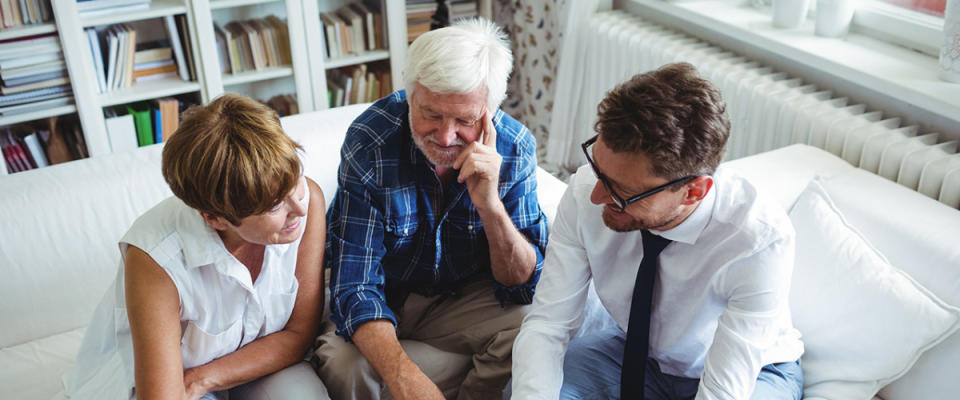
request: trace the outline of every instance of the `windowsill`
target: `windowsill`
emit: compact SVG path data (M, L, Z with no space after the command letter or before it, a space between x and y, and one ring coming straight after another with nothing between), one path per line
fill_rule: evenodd
M894 102L898 102L927 111L944 119L943 123L935 123L930 128L937 127L948 135L960 137L960 84L943 81L938 78L939 70L937 58L854 32L843 39L818 37L814 35L814 21L809 19L798 29L780 29L772 27L770 15L752 7L731 5L720 0L694 0L678 2L666 2L659 0L616 0L616 8L625 9L659 23L678 28L739 53L750 53L744 47L773 55L804 68L823 72L862 88L888 96Z

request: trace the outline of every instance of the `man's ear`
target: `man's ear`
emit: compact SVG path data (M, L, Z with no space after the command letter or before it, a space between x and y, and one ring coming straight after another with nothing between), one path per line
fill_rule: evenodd
M713 181L712 177L705 175L693 179L684 186L686 191L686 196L683 203L685 205L692 205L702 200L707 194L711 190Z
M217 216L201 211L200 213L205 222L209 225L216 230L220 231L227 230L231 224L225 218Z

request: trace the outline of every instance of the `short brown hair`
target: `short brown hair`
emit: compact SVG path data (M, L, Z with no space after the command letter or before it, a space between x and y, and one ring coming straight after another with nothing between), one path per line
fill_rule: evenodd
M711 83L700 77L692 65L685 63L667 64L656 70L637 75L609 91L598 106L598 119L594 127L607 147L616 152L642 153L652 161L654 175L671 180L691 175L712 174L722 159L730 128L721 94Z
M194 106L187 110L178 128L165 145L162 155L162 172L173 193L187 205L202 212L225 218L236 226L242 218L268 211L282 200L296 185L301 173L301 166L297 151L303 149L285 134L275 111L248 97L227 93L205 106Z

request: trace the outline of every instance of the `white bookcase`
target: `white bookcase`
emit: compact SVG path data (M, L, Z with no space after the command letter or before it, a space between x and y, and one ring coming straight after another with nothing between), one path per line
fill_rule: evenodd
M55 22L0 30L0 40L58 32L76 104L31 113L0 118L0 128L22 122L75 113L78 115L89 155L94 157L110 153L111 149L105 125L105 108L168 96L196 93L203 104L225 92L234 92L265 100L276 94L291 93L296 96L300 113L327 108L326 70L368 62L389 60L393 88L400 88L406 35L404 2L400 0L379 0L387 37L388 50L372 51L349 57L328 60L324 57L322 28L318 12L334 10L356 0L152 0L149 9L133 12L123 12L97 17L83 17L78 14L76 1L71 0L51 0ZM85 28L121 23L131 23L185 13L195 63L196 81L185 82L178 77L138 83L131 87L100 94L91 51L84 33ZM224 26L228 21L264 17L271 14L285 20L288 28L292 65L224 75L220 70L214 22ZM0 175L7 175L6 164L0 164Z

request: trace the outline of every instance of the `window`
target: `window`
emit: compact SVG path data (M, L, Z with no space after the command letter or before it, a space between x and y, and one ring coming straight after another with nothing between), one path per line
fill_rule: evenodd
M939 55L939 49L943 40L943 18L946 0L875 0L864 2L856 11L853 22L853 29L870 36L911 48L935 57Z
M879 0L879 1L907 9L943 18L946 4L946 0Z

